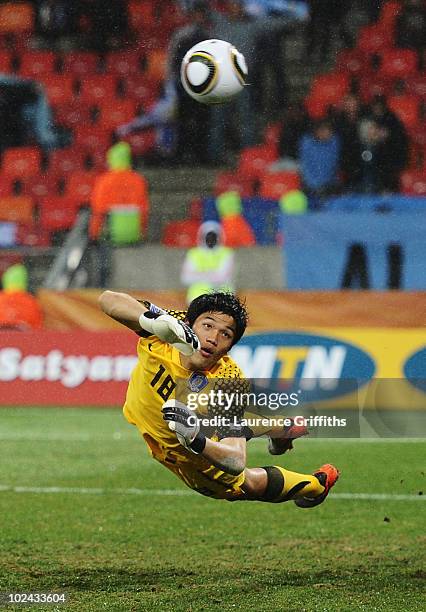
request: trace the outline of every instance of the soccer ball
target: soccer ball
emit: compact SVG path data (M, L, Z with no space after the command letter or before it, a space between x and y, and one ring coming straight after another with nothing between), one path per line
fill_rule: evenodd
M192 47L184 56L181 66L181 79L183 87L190 96L199 102L206 104L218 104L226 102L241 92L245 85L248 72L244 56L231 44L223 40L211 39L199 43Z

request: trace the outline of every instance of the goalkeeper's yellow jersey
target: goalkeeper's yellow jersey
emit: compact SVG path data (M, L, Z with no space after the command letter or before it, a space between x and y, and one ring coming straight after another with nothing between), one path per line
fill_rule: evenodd
M226 355L209 371L192 372L183 367L180 362L180 354L177 349L153 336L146 338L140 338L137 347L138 361L132 373L123 410L128 421L136 425L143 434L147 434L163 447L174 448L182 448L177 440L176 435L169 430L167 423L163 420L161 409L166 400L175 398L186 403L188 394L208 393L219 379L244 379L242 372L232 358Z
M180 444L174 432L170 431L161 411L164 403L169 399L177 399L187 404L189 393L196 399L212 390L237 391L246 390L247 381L239 368L232 358L226 355L216 363L212 370L192 372L181 366L180 354L175 348L153 336L140 338L137 349L138 361L132 373L123 410L128 421L137 426L149 448L152 456L178 476L186 485L202 494L221 499L240 499L245 495L241 487L244 480L244 472L236 476L226 473L214 466L201 455L195 455ZM202 407L197 406L197 413L207 416L224 416L221 408ZM238 406L234 406L225 416L238 419L242 418L245 410ZM218 439L227 435L229 431L213 430L205 432L210 438ZM169 314L183 320L186 313L167 310ZM152 306L148 302L144 302L148 309Z

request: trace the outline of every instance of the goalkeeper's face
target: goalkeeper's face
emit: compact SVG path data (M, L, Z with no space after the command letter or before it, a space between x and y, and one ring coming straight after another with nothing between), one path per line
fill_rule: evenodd
M201 347L199 351L186 358L184 366L191 370L196 370L200 369L205 370L211 369L232 347L235 335L236 324L233 318L229 315L219 312L206 312L197 317L192 327L193 330L199 338Z

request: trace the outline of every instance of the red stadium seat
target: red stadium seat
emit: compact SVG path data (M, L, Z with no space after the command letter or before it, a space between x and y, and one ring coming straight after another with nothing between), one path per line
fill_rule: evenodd
M65 188L65 193L76 201L76 206L88 201L89 203L94 183L98 175L97 172L83 171L70 174L67 180Z
M131 28L137 31L145 30L148 31L156 26L155 6L154 2L150 0L145 0L141 2L140 0L131 0L128 3L128 11L129 21Z
M328 110L331 105L325 100L321 98L314 98L311 96L305 97L304 103L305 109L311 119L317 120L326 116Z
M117 101L109 102L111 101L106 101L99 105L100 115L98 123L108 129L114 130L119 126L130 121L135 118L137 109L137 102L128 98L127 100Z
M419 97L408 94L397 96L390 96L387 101L389 107L398 117L407 129L414 129L418 123L420 118L420 99Z
M58 231L71 229L75 222L80 203L75 197L70 195L71 196L60 196L48 197L42 200L40 204L40 222L43 229L50 231Z
M124 85L126 94L126 98L133 98L146 109L150 107L158 99L160 91L160 83L144 75L132 75L125 80Z
M28 78L37 80L40 76L54 72L57 60L57 57L55 53L51 51L27 51L21 55L20 60L19 75Z
M1 165L2 173L16 176L17 177L24 177L36 175L40 172L42 155L40 150L36 147L18 147L14 148L10 148L5 150L2 156Z
M74 146L79 147L85 150L97 150L106 151L111 145L111 131L107 130L102 126L95 125L91 126L87 126L81 125L76 128L74 132Z
M289 171L280 171L282 172L271 173L264 176L261 183L259 194L260 196L268 199L279 200L281 196L289 191L301 189L301 181L298 173Z
M274 147L263 145L250 147L243 150L240 154L238 168L238 173L245 178L254 180L258 179L264 175L267 169L267 167L277 159L277 154Z
M164 10L162 11L158 26L157 27L159 34L162 34L163 38L168 39L175 30L182 26L186 23L187 19L178 2L174 2Z
M383 4L380 12L379 23L383 30L387 29L393 32L394 27L397 16L399 15L402 9L402 2L395 0L390 0Z
M368 25L361 28L358 38L357 48L366 55L374 55L392 47L393 42L392 39L392 32L383 30L378 24Z
M350 87L350 79L349 75L341 72L336 72L317 76L314 80L310 93L310 97L322 100L329 104L335 104L341 100L348 92Z
M416 52L410 49L396 49L389 49L382 53L382 58L379 75L385 78L392 79L402 78L403 79L415 75L418 69L418 57Z
M121 77L126 77L140 73L143 69L140 52L126 51L120 51L122 52L115 51L107 54L105 62L105 70L108 74L112 74Z
M214 186L214 191L215 195L230 191L236 191L243 197L249 197L254 194L253 183L250 179L244 178L233 172L222 172L217 174Z
M312 119L317 119L325 116L330 106L338 104L343 97L350 91L350 77L348 73L340 72L331 73L317 76L314 81L309 95L305 100L305 108Z
M105 171L107 167L106 160L106 156L105 151L91 150L82 150L82 154L84 157L85 166L89 170L94 171L101 172Z
M373 74L367 73L359 80L359 95L363 103L369 103L375 96L380 95L388 96L392 89L392 82L387 79L379 78Z
M117 79L114 75L96 75L92 76L86 77L80 81L80 85L79 100L84 103L89 104L95 104L103 101L104 100L114 100L117 96L117 88L118 84Z
M418 96L425 102L426 100L426 75L422 74L415 76L411 77L405 80L406 92Z
M40 224L19 224L17 232L17 242L19 246L36 247L47 247L51 246L50 235L46 230L40 227Z
M68 104L72 102L75 97L75 93L74 89L75 83L73 76L54 74L40 76L39 81L41 81L45 88L47 97L50 104L53 105Z
M62 176L72 173L85 170L84 155L85 155L80 148L70 148L66 149L59 149L52 152L49 157L49 171L57 175Z
M415 126L415 128L408 131L409 135L410 153L410 168L423 168L426 172L426 124L423 122Z
M165 80L167 66L168 54L166 49L161 49L155 48L148 53L147 60L146 75L155 81L160 83Z
M54 115L56 123L69 128L73 128L83 124L86 125L93 123L92 111L92 107L86 104L83 104L75 101L62 104L63 103L58 104L53 107Z
M12 70L12 55L9 51L3 50L1 51L0 52L0 72L6 73L10 73Z
M29 48L29 44L32 38L29 36L29 32L2 32L0 28L0 47L8 50L13 49L14 57L18 57L22 53L26 52Z
M183 248L190 248L197 245L197 236L200 225L199 221L195 219L186 219L179 221L171 222L166 225L163 231L163 235L161 239L162 244L168 247Z
M275 147L278 154L278 147L280 140L281 135L283 128L282 122L276 122L268 125L265 129L263 137L263 143L268 146Z
M426 196L426 177L424 171L405 171L401 176L400 180L402 193L411 195L422 196Z
M8 196L10 197L0 198L0 221L10 221L19 223L30 224L33 222L33 200L27 196Z
M28 33L33 31L34 27L34 10L32 4L29 2L9 2L0 5L0 34L5 33Z
M368 65L368 61L366 60L365 56L360 50L356 49L343 49L338 53L336 63L336 67L337 71L348 71L351 75L356 76L360 75L366 69L366 65Z
M59 190L59 179L57 175L51 174L46 174L30 178L24 181L23 186L22 193L31 197L35 202L39 202L43 198L57 194Z
M76 77L89 75L93 75L98 71L100 60L99 56L95 53L89 52L72 52L63 56L63 70L64 74L69 74Z
M24 187L24 181L20 178L13 175L1 173L0 176L0 197L8 197L14 195L20 195Z

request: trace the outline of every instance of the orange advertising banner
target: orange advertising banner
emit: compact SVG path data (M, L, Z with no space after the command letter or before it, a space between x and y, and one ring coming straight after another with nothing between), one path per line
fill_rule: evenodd
M307 327L420 328L426 326L426 292L387 292L359 291L321 292L284 292L249 291L241 293L246 299L250 317L250 329L302 329ZM95 331L121 329L121 325L115 322L101 312L97 302L101 291L94 289L62 292L39 290L38 297L44 312L45 328L64 331L79 328ZM183 291L147 292L142 293L130 292L137 299L146 299L163 308L185 309L185 295Z

